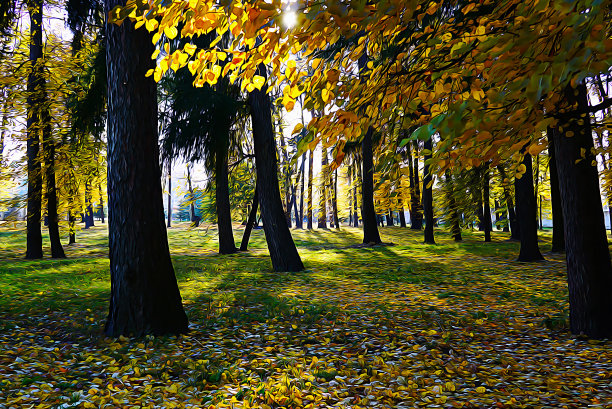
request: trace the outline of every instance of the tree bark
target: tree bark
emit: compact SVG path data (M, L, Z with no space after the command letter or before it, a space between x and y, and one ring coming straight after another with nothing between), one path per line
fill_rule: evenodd
M410 209L411 229L416 230L420 230L422 227L422 215L421 210L419 186L418 167L418 146L415 142L415 149L417 149L413 162L410 146L407 150L408 154L409 172L411 199Z
M132 22L127 20L121 26L107 23L108 123L107 130L108 140L109 244L110 256L111 294L109 310L105 331L108 336L130 335L139 336L147 334L155 335L185 333L188 329L188 322L182 304L169 252L164 217L159 158L156 85L152 77L145 77L146 72L156 65L150 57L154 50L150 34L144 29L135 30ZM123 4L122 0L105 0L105 16L114 6Z
M27 259L38 259L43 257L42 246L41 219L42 185L42 170L39 156L41 115L43 100L42 93L42 87L44 83L42 59L43 55L42 38L42 20L43 0L32 0L28 7L30 18L30 72L28 76L27 87L28 94L27 99L27 168L28 172L26 256Z
M520 179L515 178L515 188L517 212L517 216L520 226L520 251L518 261L527 262L543 260L542 256L539 249L537 231L537 226L536 209L534 193L531 155L523 150L524 156L522 164L526 166L526 170Z
M326 190L327 186L326 181L327 157L327 152L325 147L322 147L321 154L321 175L320 188L319 205L318 228L327 228L327 203Z
M362 185L360 184L360 168L357 163L355 165L354 171L355 179L353 189L353 215L354 219L353 224L354 228L359 226L358 203L358 186Z
M570 329L573 334L584 334L593 338L612 338L612 270L601 201L598 173L594 163L592 131L589 116L580 116L580 111L585 112L588 107L586 84L580 82L576 88L568 86L564 93L564 108L571 110L560 113L558 138L554 136L554 147L563 212L570 311ZM572 112L575 108L579 112Z
M373 128L369 127L362 141L362 161L363 165L362 178L362 210L361 208L364 236L363 243L372 243L377 244L382 242L378 230L376 213L374 208L373 161L373 157L372 138Z
M394 226L393 215L393 214L392 210L389 209L386 215L385 214L386 218L387 226Z
M247 251L250 237L253 227L256 221L257 216L258 204L259 202L258 197L257 184L254 191L254 195L252 201L251 211L250 211L241 242L240 251Z
M219 254L231 254L237 251L234 241L231 214L228 168L228 150L226 145L217 140L215 156L215 183L216 187L215 192L217 216L217 220L219 239ZM229 132L229 128L223 131ZM227 137L225 141L230 141Z
M338 213L337 198L337 169L335 169L334 172L333 193L332 211L333 211L334 224L336 229L340 229Z
M252 124L257 175L258 193L266 238L274 270L278 271L302 271L304 267L286 222L280 195L277 172L276 148L272 125L270 98L264 85L263 90L255 90L250 93L249 100ZM256 74L267 78L266 68L262 64L257 70Z
M462 241L460 221L457 209L457 206L454 192L452 179L449 170L446 170L445 175L446 191L447 199L449 204L450 220L450 224L451 234L453 237L454 241Z
M435 244L434 233L433 192L433 183L432 176L428 162L432 156L432 151L433 147L431 138L430 138L424 142L424 150L423 191L423 197L422 201L425 220L424 238L424 242L430 244Z
M484 222L485 242L491 242L491 237L492 225L490 203L490 189L489 184L490 180L490 175L488 165L484 170L483 177L483 187L482 191L483 195L482 199L484 205L483 209L484 215Z
M400 226L405 228L407 226L406 223L405 217L404 210L403 206L400 206L399 214Z
M502 184L504 197L508 211L508 216L511 234L511 239L516 240L520 240L520 225L516 216L514 205L510 191L508 185L508 179L505 171L502 165L498 165L497 168L498 171L502 180Z
M313 155L314 151L310 150L309 154L308 163L308 186L307 209L307 229L312 230L313 228Z

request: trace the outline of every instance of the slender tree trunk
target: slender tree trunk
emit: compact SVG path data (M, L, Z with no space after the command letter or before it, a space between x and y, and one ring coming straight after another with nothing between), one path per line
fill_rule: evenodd
M237 251L234 241L231 214L228 168L228 148L229 138L227 138L227 143L216 143L215 162L215 183L216 187L215 191L218 229L219 237L219 254L231 254ZM229 133L229 129L226 129L225 132Z
M353 224L354 227L359 227L358 202L358 186L361 186L362 184L360 180L360 168L356 162L353 174L355 175L355 179L353 189L353 215L354 219Z
M189 164L187 167L187 178L189 195L190 215L190 221L192 227L199 227L199 219L196 215L195 206L195 196L191 176L191 167Z
M321 154L321 175L320 188L319 205L318 228L327 228L327 213L326 180L327 158L327 152L325 147L322 147Z
M504 169L502 165L498 165L497 168L498 171L502 180L502 184L504 197L508 211L508 215L511 234L511 239L516 240L520 240L520 225L517 218L512 197L508 185L509 180Z
M85 211L84 215L85 229L87 229L94 226L93 211L92 201L91 184L90 182L85 182Z
M536 212L536 217L538 228L542 229L541 228L541 221L540 219L538 210L539 206L539 169L540 165L539 158L539 153L535 158L535 170L533 178L534 180L534 192Z
M104 204L103 193L101 184L99 183L98 187L100 199L99 207L101 218L101 223L105 223Z
M515 179L515 188L517 211L517 216L520 226L521 241L520 250L518 261L527 262L543 260L542 256L539 249L537 231L537 226L536 209L534 193L531 155L525 152L523 162L526 168L525 172L520 179Z
M428 162L432 156L432 151L433 147L431 138L424 142L424 149L423 192L423 197L422 201L425 219L424 242L430 244L435 244L434 235L433 191L433 183L432 176Z
M167 205L167 227L169 228L171 227L172 213L172 194L171 196L172 188L172 179L171 164L169 164L168 169L168 184Z
M275 140L272 127L271 108L270 98L264 86L263 90L255 90L249 94L249 101L252 123L257 175L258 193L266 238L274 270L278 271L302 271L304 267L287 225L283 210L278 182ZM255 73L267 79L265 67L261 65Z
M594 146L589 116L580 115L588 109L587 88L583 81L575 88L568 86L564 93L566 111L560 114L558 138L554 137L555 158L557 167L563 213L570 309L570 329L573 334L584 334L593 338L612 338L612 295L612 270L603 214L597 168L591 164L595 159L592 151Z
M303 230L304 208L304 175L305 169L306 153L302 154L302 159L300 169L299 185L300 197L299 214L296 214L296 227Z
M333 214L334 222L336 229L340 229L338 213L337 198L337 170L336 168L334 172L333 199Z
M553 224L552 247L551 252L565 252L565 242L563 213L561 202L560 191L556 160L554 141L558 134L558 130L554 128L547 128L547 137L549 145L548 151L549 155L550 181L551 201Z
M446 191L447 199L449 204L450 220L450 224L451 234L455 241L462 241L460 221L457 208L451 175L449 170L446 170L445 175Z
M382 242L378 231L377 220L374 204L374 193L373 174L374 170L373 163L373 155L372 140L373 128L369 127L362 141L362 161L363 165L362 176L362 210L361 208L364 236L363 243L372 243L377 244Z
M27 101L27 168L28 172L26 256L27 259L38 259L43 257L42 246L41 219L42 185L42 172L39 154L40 144L40 134L41 110L43 103L41 92L44 83L42 59L43 55L42 38L42 20L43 0L32 0L28 7L30 18L30 51L29 60L31 65L27 83L28 96Z
M387 225L388 226L394 226L393 218L393 214L391 209L390 208L385 216Z
M156 65L150 57L154 50L150 34L144 29L135 30L132 22L127 20L121 25L106 24L107 35L108 109L108 177L109 237L111 288L109 312L105 328L106 335L115 337L120 335L133 336L185 333L188 329L188 322L182 304L170 256L164 217L159 158L156 85L152 77L145 77L146 72ZM115 5L123 5L122 0L105 0L105 16Z
M51 133L51 117L48 108L44 108L44 112L42 116L43 122L43 147L45 159L45 178L47 206L48 229L51 247L51 252L52 258L66 258L60 239L59 224L59 219L57 209L58 205L56 184L55 161L55 145ZM42 94L47 94L44 90Z
M255 224L257 216L258 204L259 203L258 196L257 185L256 185L252 202L251 208L245 228L241 242L240 251L247 251L250 237L253 227Z
M279 118L279 127L280 149L281 153L279 155L280 166L281 172L284 178L284 192L285 203L284 212L287 223L290 228L292 224L291 221L291 209L290 196L291 198L290 189L291 179L288 155L283 132L281 124Z
M307 209L307 229L312 230L313 228L313 157L314 151L310 150L309 154L308 163L308 186Z
M418 146L415 142L415 147L416 153L413 161L412 155L409 147L408 150L408 158L409 166L410 184L411 200L410 209L411 229L416 230L420 230L422 227L422 217L420 199L418 169Z
M482 168L478 167L474 168L473 175L474 175L473 184L473 197L476 203L476 209L477 223L478 231L484 231L485 229L483 205L482 179Z
M484 222L485 242L491 242L491 237L492 225L490 205L490 189L489 185L490 181L490 175L488 166L484 169L483 178L483 189L484 217Z

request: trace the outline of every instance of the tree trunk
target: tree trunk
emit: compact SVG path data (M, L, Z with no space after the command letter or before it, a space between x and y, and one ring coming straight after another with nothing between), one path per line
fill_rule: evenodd
M94 226L93 211L92 201L91 186L91 182L85 182L85 211L84 215L85 229L87 229Z
M389 209L386 215L385 214L386 218L387 226L394 226L393 215L393 214L392 210Z
M258 202L259 204L258 196L257 185L256 185L252 202L251 211L250 211L241 242L240 251L247 251L251 232L256 221L257 216Z
M568 86L564 93L566 107L579 112L565 112L560 115L558 138L554 137L555 156L563 211L570 311L570 329L573 334L584 334L593 338L612 338L612 270L603 214L597 167L591 164L596 160L593 154L593 142L589 116L584 117L581 113L588 109L587 90L585 83L579 83L576 89Z
M172 189L172 181L171 164L169 164L168 169L168 185L167 206L167 227L169 228L171 227L172 213L172 197L171 193Z
M524 156L522 164L526 166L526 170L520 179L515 178L515 189L517 212L517 216L520 226L520 237L521 243L518 261L527 262L543 260L538 244L537 228L536 209L534 193L531 155L523 150Z
M144 29L135 30L132 22L127 20L121 25L106 24L107 35L108 109L108 177L109 237L111 288L110 306L105 331L108 336L131 335L137 336L185 333L188 329L188 322L182 304L169 252L166 227L164 222L163 199L159 158L156 85L152 77L145 77L146 72L156 65L150 57L154 50L150 34ZM115 5L123 5L122 0L105 0L105 16Z
M215 192L217 216L217 220L219 239L219 254L231 254L237 251L234 240L232 224L228 172L228 149L226 144L217 141L215 156L215 183L216 187ZM229 129L223 131L229 132Z
M433 192L433 183L432 176L428 162L432 156L432 151L433 147L431 138L424 142L424 149L423 192L423 197L422 201L425 220L424 242L430 244L435 244L434 233Z
M104 224L105 222L104 204L103 193L102 188L100 182L98 186L98 187L100 199L99 207L101 218L101 223Z
M266 86L260 90L255 90L250 93L249 100L252 124L257 175L258 193L266 238L274 270L278 271L300 271L304 269L303 265L285 219L280 194L277 172L276 148L272 125L270 96L266 93ZM257 71L258 75L267 78L266 68L262 64Z
M61 242L59 230L59 219L57 211L58 202L57 197L55 165L55 145L51 133L51 118L47 107L45 107L42 117L43 121L43 133L42 138L45 161L45 178L47 206L48 229L51 247L51 252L52 258L66 258ZM43 95L47 96L44 90Z
M43 4L42 0L33 0L29 6L30 22L30 51L29 60L31 65L27 83L28 94L27 99L27 160L28 180L27 203L27 220L26 259L38 259L43 257L42 246L41 219L42 183L42 170L39 156L40 142L41 109L44 102L41 93L44 82L42 59L43 54L42 41L42 14Z
M565 250L564 223L561 202L559 183L556 160L554 141L558 133L557 129L548 127L547 132L547 137L549 145L548 149L549 155L550 181L551 201L553 225L552 244L551 252L564 252Z
M422 220L421 205L419 202L420 198L418 170L418 150L415 155L414 162L413 160L410 148L407 148L408 156L411 199L410 209L411 229L416 230L420 230L422 227ZM417 144L415 143L415 149L419 149Z
M333 203L332 211L333 209L334 226L335 224L336 229L340 229L338 213L337 198L337 170L336 168L334 172L333 193Z
M404 210L403 206L400 206L399 214L400 226L405 228L407 226L406 223L405 217Z
M291 207L290 196L291 184L290 165L282 127L281 123L279 118L279 128L280 150L279 158L281 173L284 177L284 192L285 203L284 212L288 227L292 227L291 218Z
M308 186L307 209L307 229L312 230L313 228L313 157L314 151L310 150L309 154L308 163Z
M490 175L488 166L484 169L483 178L483 190L482 188L483 195L482 199L484 204L484 222L485 242L491 242L491 237L492 225L490 205L490 189L489 185L490 181Z
M306 152L302 156L301 167L300 165L299 185L300 197L299 212L296 216L296 227L303 230L304 206L304 174L305 170Z
M363 165L362 178L362 210L361 208L364 236L363 243L372 243L377 244L382 242L378 230L376 213L374 208L373 159L372 136L373 128L369 127L362 141L362 161Z
M473 198L476 203L476 209L477 223L478 231L485 231L484 224L485 226L484 220L482 183L482 170L479 166L473 170L474 178L472 188L474 189L473 194Z
M195 199L194 190L192 184L190 166L189 164L187 167L187 178L189 195L190 215L190 221L192 227L199 227L199 218L196 217L195 206Z
M450 226L451 234L456 242L458 241L462 241L460 221L457 209L457 206L454 192L452 179L449 170L446 170L445 175L446 191L447 199L449 204L450 220Z
M355 166L354 170L355 180L353 190L353 215L354 219L353 224L354 228L359 226L358 203L358 186L361 186L360 179L361 179L360 174L360 168L357 163Z
M327 211L326 182L327 156L327 152L325 147L322 147L321 154L321 175L320 188L319 205L318 228L327 228Z
M517 218L514 208L514 204L512 198L508 185L509 180L504 169L502 165L498 165L497 168L498 171L502 180L502 184L504 197L508 211L508 216L511 234L511 239L516 240L520 240L520 225Z

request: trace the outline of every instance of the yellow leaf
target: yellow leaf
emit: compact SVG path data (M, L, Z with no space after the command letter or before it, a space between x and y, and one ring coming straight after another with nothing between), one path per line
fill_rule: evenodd
M164 34L170 39L174 39L177 35L178 33L176 28L174 27L167 27L165 28L164 29Z
M261 89L265 82L265 78L264 77L259 75L255 75L252 80L253 86L260 90L262 90Z
M321 94L322 98L325 103L327 103L329 99L329 91L326 89L322 89Z
M482 386L476 388L476 392L480 393L484 393L486 392L486 388Z
M295 134L299 133L304 127L302 123L297 123L292 132L292 135Z

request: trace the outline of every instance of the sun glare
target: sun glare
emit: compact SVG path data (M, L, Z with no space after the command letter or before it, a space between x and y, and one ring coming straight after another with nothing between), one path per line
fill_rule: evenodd
M294 27L297 23L297 15L294 11L290 10L286 10L283 14L283 23L286 28L290 28Z

